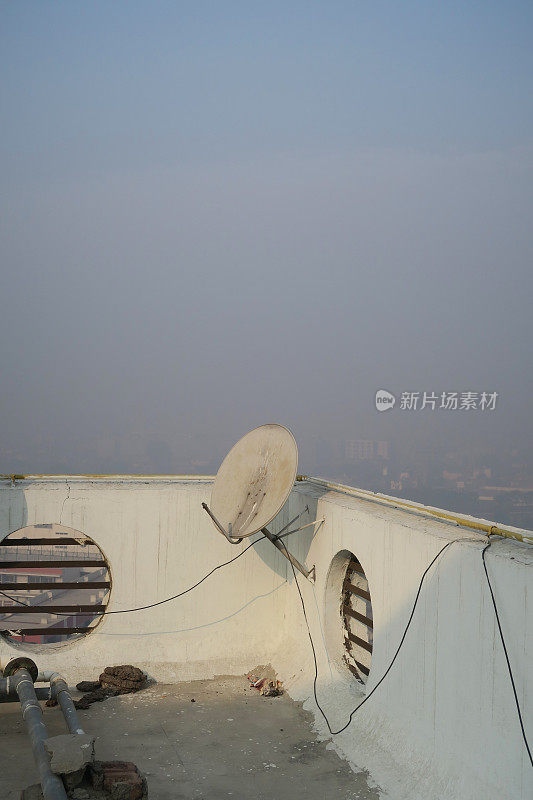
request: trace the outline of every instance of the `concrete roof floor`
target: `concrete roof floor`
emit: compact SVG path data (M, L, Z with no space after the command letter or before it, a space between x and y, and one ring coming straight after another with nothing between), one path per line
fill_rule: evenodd
M311 726L311 715L286 695L275 698L261 697L244 676L166 685L156 684L136 694L110 698L78 713L85 732L96 736L96 755L100 760L132 760L147 777L150 800L206 800L224 798L235 800L285 800L379 800L379 790L370 787L365 772L356 772L323 742L319 742ZM18 800L22 788L38 780L18 702L0 704L0 795L3 800ZM45 723L51 736L67 732L59 708L44 708Z

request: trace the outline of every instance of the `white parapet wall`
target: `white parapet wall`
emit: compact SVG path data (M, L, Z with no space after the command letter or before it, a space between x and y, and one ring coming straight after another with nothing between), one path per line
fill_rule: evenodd
M404 633L424 571L443 546L453 541L427 574L408 633L389 674L341 734L331 736L313 697L314 661L300 601L288 561L264 538L184 597L140 612L107 615L90 636L61 646L15 646L0 638L0 659L30 653L41 669L60 669L71 683L96 677L107 664L134 663L162 682L242 673L260 664L272 663L290 694L313 712L318 732L358 767L367 769L386 797L399 800L527 800L533 796L533 772L524 746L507 667L481 559L487 539L475 531L344 494L306 481L297 484L286 506L271 527L275 533L299 512L303 524L315 518L324 520L316 535L311 527L284 540L299 560L317 569L315 585L298 576L317 657L317 696L333 732L347 724L351 710L371 691L388 668ZM200 504L210 498L211 483L203 478L40 478L0 485L0 537L31 524L60 523L93 538L105 555L113 577L108 612L152 604L189 588L218 565L238 556L256 537L233 547L216 531ZM533 546L494 538L486 557L527 734L533 741ZM374 641L370 674L365 688L359 685L342 661L343 635L340 611L343 567L351 553L358 558L368 578L374 622Z

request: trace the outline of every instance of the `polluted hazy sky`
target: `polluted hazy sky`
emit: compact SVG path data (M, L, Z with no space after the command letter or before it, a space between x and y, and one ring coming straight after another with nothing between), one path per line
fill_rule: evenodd
M295 431L305 462L318 439L373 438L478 447L522 446L531 441L532 215L532 61L533 5L529 2L243 2L5 2L0 2L1 116L1 314L0 469L55 470L54 453L74 473L77 459L97 441L138 434L167 443L190 458L220 458L236 438L258 423L280 421ZM401 412L398 398L403 391L499 392L495 412ZM398 395L395 409L379 414L373 398L380 387Z

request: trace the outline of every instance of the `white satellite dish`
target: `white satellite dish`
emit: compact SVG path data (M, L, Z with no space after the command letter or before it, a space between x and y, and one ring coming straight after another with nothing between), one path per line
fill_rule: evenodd
M233 538L245 538L257 532L270 523L283 507L294 485L297 472L298 452L296 442L291 432L281 424L267 424L254 429L241 438L228 453L218 471L211 496L211 511L225 530L230 530Z
M298 452L294 435L285 427L278 424L267 424L256 428L241 438L230 451L219 468L212 491L211 506L202 504L219 531L233 544L260 531L307 577L312 579L313 570L308 570L289 554L280 536L303 512L299 514L275 536L265 528L278 514L285 504L293 488L297 472ZM288 532L285 536L315 524L314 522Z

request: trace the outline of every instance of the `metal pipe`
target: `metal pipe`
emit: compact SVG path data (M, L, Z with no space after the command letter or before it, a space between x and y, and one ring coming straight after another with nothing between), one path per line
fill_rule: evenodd
M312 521L293 530L286 531L285 534L281 532L277 534L277 538L284 538L288 536L306 529L312 526L317 526L317 530L314 532L314 536L325 521L325 518L321 518ZM281 530L285 532L287 526Z
M25 669L20 669L10 679L16 689L21 705L23 718L26 724L32 747L34 758L38 769L44 800L67 800L67 795L61 778L52 772L50 766L50 759L44 747L44 742L49 737L43 721L42 710L38 702L30 673Z
M61 675L53 672L50 678L51 693L51 697L57 700L60 706L68 728L70 733L74 734L83 735L84 731L80 725L76 710L73 702L66 682Z
M314 582L315 578L315 568L314 566L309 570L303 565L290 553L289 553L284 544L279 540L278 536L273 535L267 528L261 528L262 532L265 536L293 565L300 572L310 581Z
M68 685L64 679L59 673L51 671L39 671L37 678L37 682L43 682L51 684L49 689L34 687L35 692L38 699L47 699L51 698L57 700L60 706L68 728L71 733L80 734L84 734L84 730L81 727L74 704L70 695ZM0 696L5 695L9 697L17 694L13 676L0 679Z
M179 482L204 483L213 483L216 476L212 475L153 475L131 474L101 474L93 475L89 474L67 475L29 474L27 475L21 474L14 473L10 474L0 474L0 480L10 480L13 484L17 481L36 481L50 483L58 483L65 484L66 480L69 483L89 482L93 483L100 482L110 482L123 483L127 482L136 483L140 481L161 482L168 483Z
M309 512L309 507L307 504L306 507L303 511L298 514L291 520L278 532L277 536L280 537L282 533L288 529L291 525L305 513ZM307 526L302 526L305 527Z
M11 678L0 679L0 702L18 701L18 696L15 687ZM50 689L43 687L35 687L36 696L38 700L48 700L50 697Z

